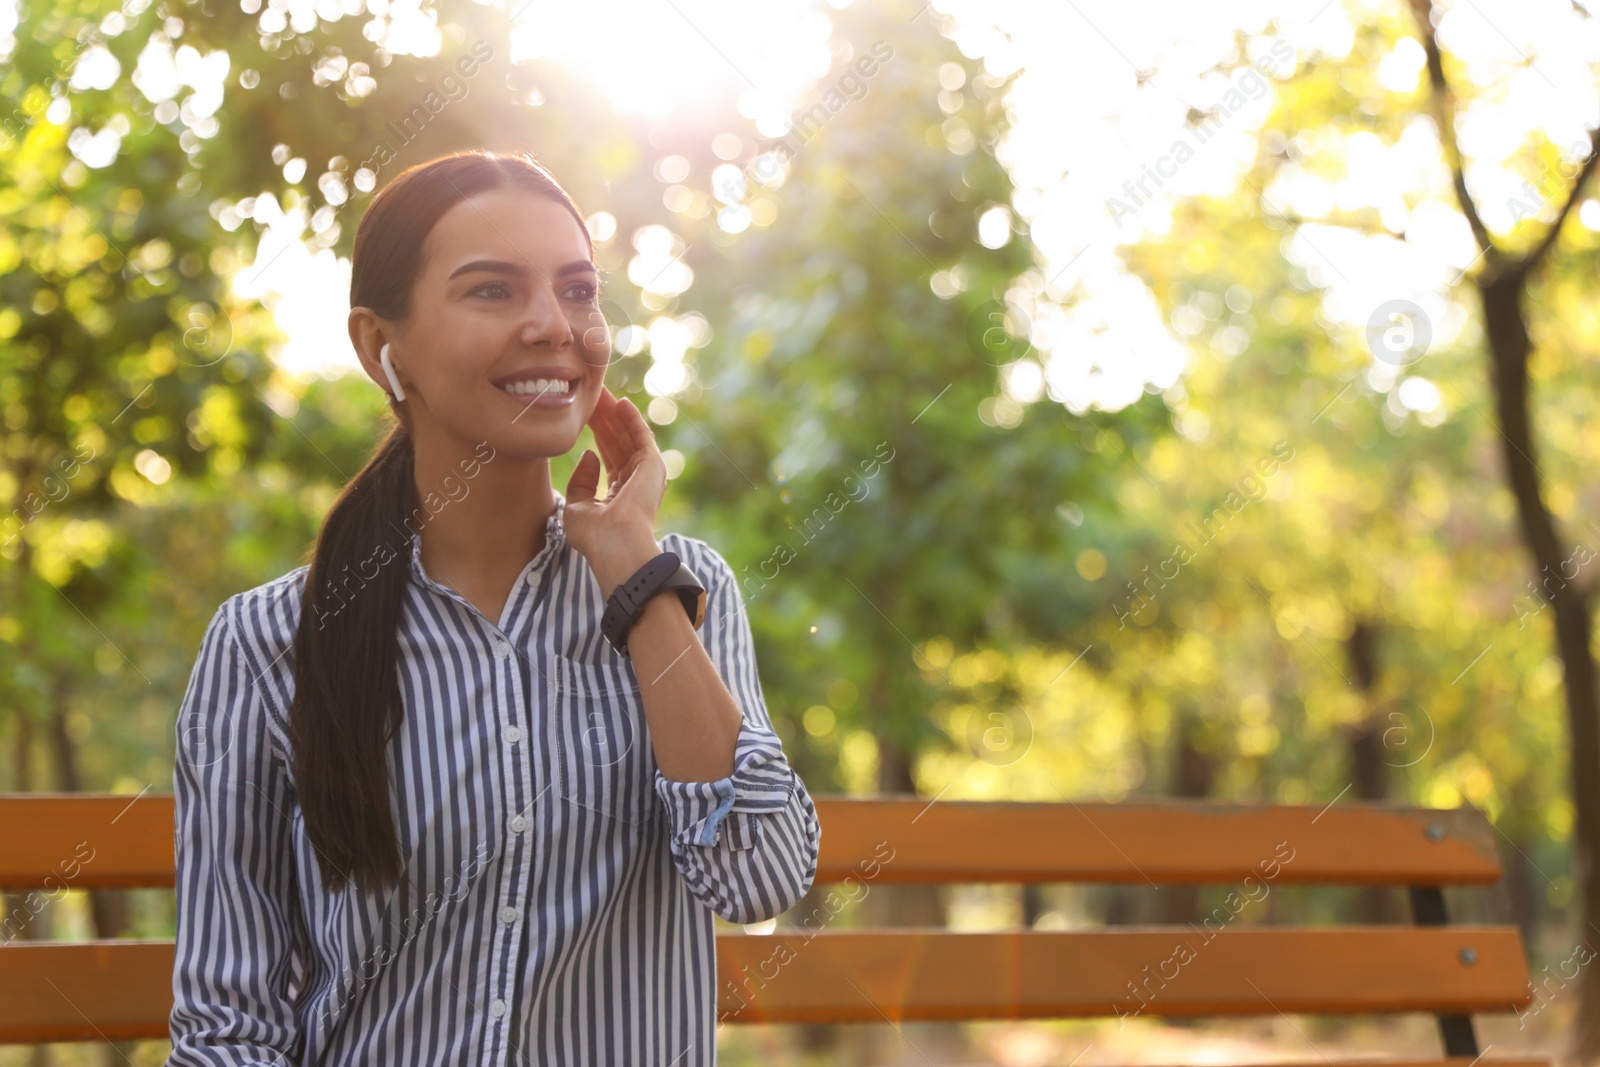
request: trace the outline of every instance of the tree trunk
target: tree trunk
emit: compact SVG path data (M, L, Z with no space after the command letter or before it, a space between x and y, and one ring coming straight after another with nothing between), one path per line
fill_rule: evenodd
M931 1054L941 1061L952 1056L965 1057L966 1043L959 1023L905 1023L896 1030L887 1026L849 1029L860 1037L846 1048L846 1057L839 1062L866 1063L893 1062L902 1057L917 1059ZM863 920L867 925L943 928L948 920L941 887L932 885L875 885L861 904ZM888 795L918 795L914 754L902 743L891 728L878 732L878 793ZM875 665L867 687L873 708L891 724L905 713L909 687L901 680L913 666L881 658ZM896 636L886 633L879 647L890 647ZM886 830L888 840L893 844L893 830Z
M1202 720L1193 709L1179 708L1176 713L1171 793L1175 797L1185 799L1201 799L1210 795L1216 771L1216 761L1213 755L1205 750L1201 742ZM1180 925L1197 921L1199 917L1199 886L1177 885L1161 887L1163 922L1174 925Z
M31 716L27 710L19 708L15 710L16 731L13 752L13 773L14 791L18 793L34 792L31 755L33 743L33 725Z
M1036 883L1030 883L1021 886L1020 905L1021 926L1032 929L1049 909L1043 885Z
M1529 418L1528 366L1531 344L1523 302L1527 273L1518 269L1482 277L1478 284L1493 372L1492 376L1503 454L1509 484L1515 498L1523 539L1551 603L1557 649L1564 668L1563 686L1571 745L1570 780L1574 805L1573 860L1580 907L1579 930L1584 934L1600 925L1600 882L1594 865L1600 851L1600 707L1597 703L1595 662L1591 651L1592 629L1589 584L1564 580L1563 565L1567 562L1553 519L1544 502ZM1583 971L1575 1020L1574 1054L1586 1061L1600 1060L1600 967Z
M881 926L944 927L947 918L941 887L934 885L885 885L873 889L864 903L868 910L864 914L871 924ZM909 757L897 743L887 739L880 739L879 792L885 794L916 795L916 790Z
M65 793L77 793L83 790L75 745L68 732L66 707L67 685L63 682L54 687L56 702L50 717L50 738L55 755L58 789ZM125 892L120 890L90 890L89 895L91 913L97 937L102 939L117 938L126 930L127 912Z
M1157 891L1142 885L1108 884L1092 887L1088 891L1098 897L1102 923L1108 927L1153 921L1154 915L1147 906L1150 902L1149 894ZM1127 802L1135 802L1148 796L1144 785L1155 777L1151 770L1156 763L1145 722L1146 691L1137 681L1128 689L1129 735L1134 739L1136 759L1139 770L1136 783L1125 798Z
M1525 838L1513 841L1516 851L1504 857L1505 867L1505 894L1513 919L1521 930L1525 945L1532 946L1538 924L1545 883L1527 857L1537 846L1533 840Z
M1365 714L1361 722L1348 733L1347 742L1352 792L1357 800L1380 802L1388 799L1387 765L1384 758L1383 737L1386 725L1379 714L1377 626L1366 618L1357 618L1346 641L1346 654L1365 707ZM1359 891L1355 903L1356 921L1369 924L1396 921L1399 917L1394 890L1382 887L1365 887Z
M49 713L49 739L54 757L58 791L65 793L75 793L83 791L76 747L68 730L68 709L71 693L70 677L58 672L51 683L51 707ZM90 910L96 939L112 939L123 933L126 927L127 913L125 892L117 890L94 890L89 893ZM102 1045L102 1059L106 1067L118 1067L129 1062L134 1047L132 1042L108 1042Z
M47 904L36 916L31 916L27 892L12 894L0 894L0 922L18 915L22 922L7 931L7 937L14 933L17 940L39 940L49 938L50 921ZM13 742L13 779L15 792L25 793L34 792L34 780L31 756L33 744L33 721L28 709L15 708L16 733ZM28 1067L48 1067L54 1061L49 1046L37 1045L29 1052ZM0 952L5 947L0 942Z

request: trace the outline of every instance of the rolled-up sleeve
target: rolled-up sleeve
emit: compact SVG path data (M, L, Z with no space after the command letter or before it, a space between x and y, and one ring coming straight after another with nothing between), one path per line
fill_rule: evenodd
M296 1065L302 1040L291 997L295 876L290 813L293 801L283 754L273 740L255 682L237 643L227 602L209 624L178 716L174 779L176 850L176 949L170 1029L172 1048L166 1067L270 1065Z
M656 788L670 819L670 849L675 864L692 892L716 914L734 923L752 923L774 917L793 906L810 888L816 874L820 829L815 807L801 779L788 764L768 714L759 679L750 625L734 572L721 557L702 542L692 542L699 550L699 570L707 581L707 613L700 632L702 643L741 710L743 722L736 744L734 772L727 778L710 782L679 782L656 773Z

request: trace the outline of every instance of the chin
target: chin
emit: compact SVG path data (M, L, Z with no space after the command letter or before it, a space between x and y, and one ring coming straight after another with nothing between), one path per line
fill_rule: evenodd
M576 447L582 431L574 432L565 428L547 427L534 432L501 432L485 435L498 456L518 462L554 458L567 455Z

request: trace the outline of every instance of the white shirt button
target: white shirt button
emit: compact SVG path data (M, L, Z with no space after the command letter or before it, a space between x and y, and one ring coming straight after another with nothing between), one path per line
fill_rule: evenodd
M537 587L539 583L539 576L537 571L529 571L525 579L527 585L531 587Z
M489 1005L489 1014L495 1018L499 1018L505 1015L506 1011L506 1005L504 1001L500 999L496 999Z
M509 906L501 908L500 917L503 922L508 925L514 924L517 920L520 914L516 908Z
M522 736L522 732L518 726L512 725L505 728L504 735L509 744L519 742Z
M509 821L510 829L515 833L521 833L526 829L527 825L526 820L520 815L516 815Z
M494 644L494 653L497 659L503 660L509 656L511 652L511 645L503 639L497 639Z

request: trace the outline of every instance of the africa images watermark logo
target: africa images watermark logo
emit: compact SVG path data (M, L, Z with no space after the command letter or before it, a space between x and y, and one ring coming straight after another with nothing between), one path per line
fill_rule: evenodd
M1141 176L1123 183L1121 190L1127 198L1109 197L1105 207L1112 221L1120 226L1125 217L1134 215L1190 160L1198 154L1198 149L1238 116L1250 102L1262 99L1269 90L1268 78L1276 76L1280 68L1292 62L1295 49L1280 37L1239 76L1233 79L1214 107L1208 111L1191 108L1180 137L1173 142L1168 152L1158 157L1154 162L1141 164Z

